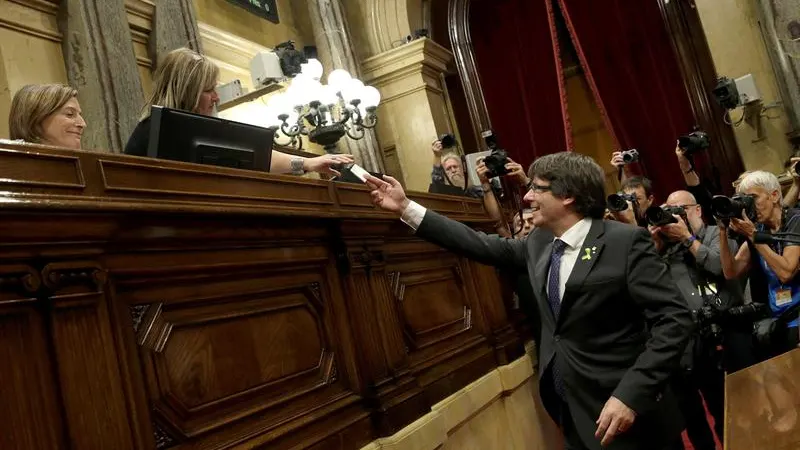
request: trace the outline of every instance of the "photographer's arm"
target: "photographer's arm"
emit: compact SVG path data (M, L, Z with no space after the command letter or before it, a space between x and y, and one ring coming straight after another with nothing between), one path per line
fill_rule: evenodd
M778 254L768 244L754 244L754 248L764 260L769 268L773 271L782 283L788 283L794 278L800 268L800 246L788 244L783 250L782 254ZM731 225L733 230L749 239L748 245L752 242L755 232L755 225L743 214L743 219L731 219ZM800 216L793 216L786 225L784 231L792 233L796 233L800 232Z
M498 235L505 238L511 238L512 236L502 212L499 203L494 194L490 184L487 183L482 185L484 192L483 203L489 217L495 221L495 229Z
M698 175L692 166L688 158L684 154L684 150L679 147L676 147L675 151L679 164L679 166L683 175L686 185L690 187L699 186L700 184L700 179Z
M788 192L783 198L783 205L788 208L793 208L796 206L800 192L800 178L794 177L793 182Z
M476 171L481 182L483 191L483 203L489 217L495 221L495 229L500 236L508 238L513 237L507 225L499 204L491 187L490 181L487 176L488 169L482 161L477 166Z
M723 276L720 252L720 237L719 233L714 233L711 240L706 244L700 242L700 240L695 240L692 244L689 250L694 256L698 266L708 272L718 276ZM711 228L707 228L707 233L711 232Z
M726 227L720 225L719 239L720 259L723 274L727 280L738 279L748 271L750 267L750 251L748 242L743 243L734 256L733 251L729 245L728 232Z
M766 244L756 244L755 248L764 259L766 263L775 273L782 283L789 283L796 275L800 266L800 246L791 246L784 248L782 255L778 254Z

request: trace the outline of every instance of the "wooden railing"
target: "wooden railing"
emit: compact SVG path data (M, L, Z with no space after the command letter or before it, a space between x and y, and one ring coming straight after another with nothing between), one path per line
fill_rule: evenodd
M429 411L430 406L496 367L522 355L521 339L512 325L496 271L444 251L418 239L393 215L375 209L364 186L125 156L18 145L0 145L0 378L0 449L15 449L290 448L356 449L378 437L391 434ZM480 229L492 227L478 200L417 193L416 201Z

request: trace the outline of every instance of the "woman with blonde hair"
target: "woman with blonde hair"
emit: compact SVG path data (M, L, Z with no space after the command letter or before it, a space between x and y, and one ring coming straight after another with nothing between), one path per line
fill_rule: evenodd
M216 86L219 80L219 69L214 63L198 53L186 47L170 51L159 65L154 75L153 91L145 106L139 123L130 137L125 148L126 155L146 156L149 144L150 128L150 105L157 105L169 108L182 110L209 116L214 115L215 107L219 100L216 90ZM299 174L309 171L339 175L331 166L354 162L351 155L326 155L313 158L304 158L273 151L270 172Z
M11 105L9 117L10 139L20 141L77 149L81 149L81 139L86 123L81 114L82 112L77 97L77 90L69 86L61 84L34 84L25 86L15 93Z

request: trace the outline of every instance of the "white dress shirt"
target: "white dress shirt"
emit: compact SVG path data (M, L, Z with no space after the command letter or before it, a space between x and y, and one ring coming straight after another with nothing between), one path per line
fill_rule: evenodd
M577 260L580 254L581 248L591 228L592 218L585 218L574 224L559 238L567 245L562 256L560 261L559 284L559 300L563 299L566 284ZM545 285L549 292L549 282L545 279ZM548 280L550 275L548 272Z
M584 218L575 224L559 238L567 244L560 262L559 283L559 299L563 299L566 284L577 260L580 254L580 250L591 228L592 218ZM416 231L424 218L427 209L412 200L402 214L401 220ZM549 277L548 272L548 280L544 280L545 286L547 288Z

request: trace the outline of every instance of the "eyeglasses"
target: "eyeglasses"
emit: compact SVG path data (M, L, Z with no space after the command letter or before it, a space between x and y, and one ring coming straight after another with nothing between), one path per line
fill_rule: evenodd
M691 207L699 206L699 204L684 204L682 205L677 205L673 206L676 208L680 208L685 209Z
M552 190L552 187L548 185L547 186L541 185L536 184L532 179L526 186L528 190L532 190L536 193L542 193L547 192Z

